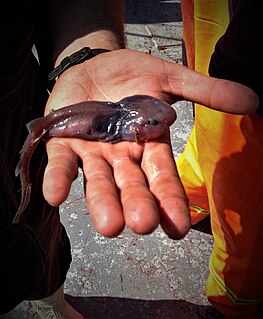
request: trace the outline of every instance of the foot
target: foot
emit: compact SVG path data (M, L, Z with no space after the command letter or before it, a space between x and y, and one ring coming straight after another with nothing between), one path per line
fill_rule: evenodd
M41 319L85 319L85 317L76 310L69 304L64 300L64 304L62 305L50 305L41 301L31 301L31 303L34 309L37 313Z
M82 315L70 305L67 303L64 297L64 290L63 285L61 288L57 290L54 294L46 298L39 300L31 301L31 303L33 307L36 311L40 317L42 319L85 319L83 315Z

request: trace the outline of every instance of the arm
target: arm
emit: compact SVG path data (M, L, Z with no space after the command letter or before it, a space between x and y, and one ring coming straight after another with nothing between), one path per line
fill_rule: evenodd
M124 14L124 1L120 0L115 0L111 1L103 0L92 1L78 0L73 1L67 0L50 1L49 16L49 26L53 58L54 63L57 64L66 56L81 49L86 46L93 48L118 49L124 47L124 24L123 20Z
M179 238L187 234L190 224L187 201L181 184L178 178L169 140L169 135L160 143L150 143L144 146L131 143L121 143L114 145L98 143L91 143L69 139L52 139L47 146L49 160L44 179L43 190L46 198L52 205L57 205L64 201L68 194L72 182L76 177L78 166L78 156L82 159L86 183L86 196L91 216L96 229L101 233L107 236L114 236L121 232L125 224L136 232L144 234L153 231L158 225L162 219L162 225L169 236ZM52 34L52 41L54 49L53 59L58 63L66 56L85 46L115 49L123 47L123 3L119 1L110 2L110 7L106 5L109 1L102 1L106 6L105 12L100 17L102 4L98 5L94 0L87 9L88 13L81 25L81 30L75 26L73 16L79 17L79 13L70 8L69 12L74 12L69 18L65 11L57 18L51 16L51 30L58 30ZM64 105L78 102L82 100L110 100L115 101L129 95L137 94L134 89L124 86L115 85L115 81L121 80L122 72L125 72L126 65L118 66L120 57L122 59L126 53L122 52L121 56L111 54L101 54L113 57L109 60L93 59L66 71L58 80L53 90L47 106L47 110L58 108ZM170 167L169 175L174 176L168 184L176 183L177 187L168 194L166 181L163 186L162 179L167 180L167 171L162 178L163 167L166 162ZM153 154L160 153L164 154L163 158L158 157L158 165L161 175L151 172L155 163ZM155 193L158 199L160 193L166 193L165 198L166 204L162 206L162 199L159 205L155 199ZM174 221L169 224L166 220L169 215L178 215L178 210L182 220L176 226L178 217L170 218ZM150 190L144 177L145 173L152 178ZM65 38L60 36L59 30L65 32ZM164 219L160 217L159 210L163 210ZM52 7L52 13L59 11ZM63 26L70 20L65 30ZM183 209L175 209L171 206L180 207ZM59 0L55 6L59 8ZM85 10L81 8L81 16ZM114 76L113 71L117 72Z
M187 199L176 169L168 133L157 140L143 144L123 142L114 144L84 141L73 139L51 139L47 145L49 161L45 173L43 187L44 196L50 204L58 205L64 201L69 193L70 187L78 172L78 157L82 160L86 186L86 197L90 212L95 228L105 236L115 236L121 232L125 225L137 233L144 234L152 232L160 223L166 233L172 238L182 238L188 231L190 227L190 219ZM101 54L65 71L57 81L47 105L46 112L67 105L86 100L105 100L118 101L127 96L138 94L148 94L165 100L170 103L183 99L188 99L221 110L227 105L229 111L234 112L242 100L243 108L241 112L249 113L255 110L257 103L257 99L253 91L235 83L206 77L177 64L167 62L143 53L124 49ZM65 41L60 41L55 50L54 60L59 62L61 58L86 45L94 47L114 48L110 32L108 42L106 37L98 37L96 41L84 44L79 38L73 42L70 27L65 36L69 44L65 49ZM97 33L84 35L85 40L93 35L93 41ZM61 23L66 20L60 18Z

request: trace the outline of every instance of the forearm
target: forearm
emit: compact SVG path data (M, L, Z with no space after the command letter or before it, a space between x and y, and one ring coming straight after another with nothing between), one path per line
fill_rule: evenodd
M120 0L96 0L92 1L82 0L57 0L50 2L49 19L49 30L52 48L52 56L55 66L66 56L86 46L93 48L118 49L124 47L124 32L123 28L124 24L123 20L124 16L124 1Z

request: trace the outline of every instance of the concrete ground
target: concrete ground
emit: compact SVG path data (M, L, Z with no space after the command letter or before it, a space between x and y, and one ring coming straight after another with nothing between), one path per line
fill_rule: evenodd
M208 273L207 268L213 244L213 239L209 230L209 219L192 231L182 240L175 241L168 238L159 227L152 235L142 236L137 236L127 229L115 239L104 238L94 231L83 197L82 176L80 171L80 176L74 184L70 196L61 208L61 217L71 240L73 261L66 280L65 289L67 300L88 318L105 319L174 319L221 318L219 314L209 305L204 295L205 283ZM155 55L176 63L182 63L182 21L179 0L162 1L152 0L147 1L131 0L126 3L126 34L128 47ZM174 104L178 118L171 130L174 155L176 159L182 152L193 125L192 108L191 103L184 101ZM27 302L23 302L10 313L0 318L16 319L39 318Z

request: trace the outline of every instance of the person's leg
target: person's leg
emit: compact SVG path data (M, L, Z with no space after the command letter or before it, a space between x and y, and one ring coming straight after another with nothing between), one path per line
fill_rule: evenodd
M261 228L263 221L262 189L259 183L263 177L262 156L263 145L262 126L263 119L256 115L250 116L238 116L221 113L196 105L195 114L195 140L191 137L185 153L179 162L179 171L183 178L187 193L191 199L195 200L192 189L195 189L197 194L201 190L201 195L205 194L202 183L196 183L192 172L198 172L197 176L202 176L207 194L211 216L212 229L215 243L210 264L210 273L207 283L206 293L209 300L226 318L253 318L258 311L259 303L263 296L262 288L263 284L263 261L262 248L263 240ZM221 36L227 26L228 16L227 1L195 1L195 69L207 75L210 58L217 39ZM184 163L190 163L189 168ZM190 161L193 157L197 161Z
M196 144L196 138L195 125L189 137L184 151L178 159L176 165L177 163L178 172L182 181L189 200L191 219L191 223L194 225L209 215L209 210L207 194L204 178L198 162L198 156ZM181 7L183 22L183 63L192 69L195 69L195 34L194 11L194 0L181 0Z
M19 177L15 177L15 168L18 162L23 143L27 135L26 123L37 117L42 116L48 95L41 82L36 61L32 58L28 66L23 83L15 92L0 102L0 127L1 131L0 142L0 197L0 237L1 241L0 246L1 260L0 267L2 275L0 285L1 313L9 311L23 300L35 300L49 297L58 291L61 297L61 287L65 281L67 272L71 261L70 244L64 228L60 221L59 208L48 205L42 194L42 179L47 160L44 142L39 146L33 156L30 168L32 186L31 201L18 224L11 224L18 207L21 196L21 186ZM59 317L55 316L51 318L84 318L77 313L73 316L70 310L70 316ZM58 299L64 303L64 299ZM66 305L66 309L71 309Z
M222 0L210 2L204 1L182 0L181 3L183 22L183 44L186 51L186 58L187 66L207 75L210 57L213 51L214 46L219 37L223 34L229 22L228 5L228 0L222 1ZM193 225L201 221L209 215L209 206L205 182L203 174L199 164L198 151L196 143L197 135L195 125L189 138L184 151L177 161L177 165L179 173L189 199L191 219Z
M211 221L214 238L214 246L209 266L210 273L206 291L209 301L228 318L252 318L258 312L259 304L263 297L263 252L262 248L263 242L262 226L263 222L263 192L260 182L263 177L263 165L262 161L263 151L263 133L262 129L263 119L257 115L247 116L238 116L217 113L214 117L204 110L199 114L206 117L206 127L199 122L199 140L204 150L199 153L199 161L206 180L211 214ZM214 142L204 144L207 139Z
M196 131L194 127L189 137L184 151L178 159L176 163L178 168L178 172L185 189L187 196L189 200L189 204L191 217L191 221L192 225L196 224L208 216L209 216L209 208L207 192L205 182L201 168L198 161L198 155L196 141Z

